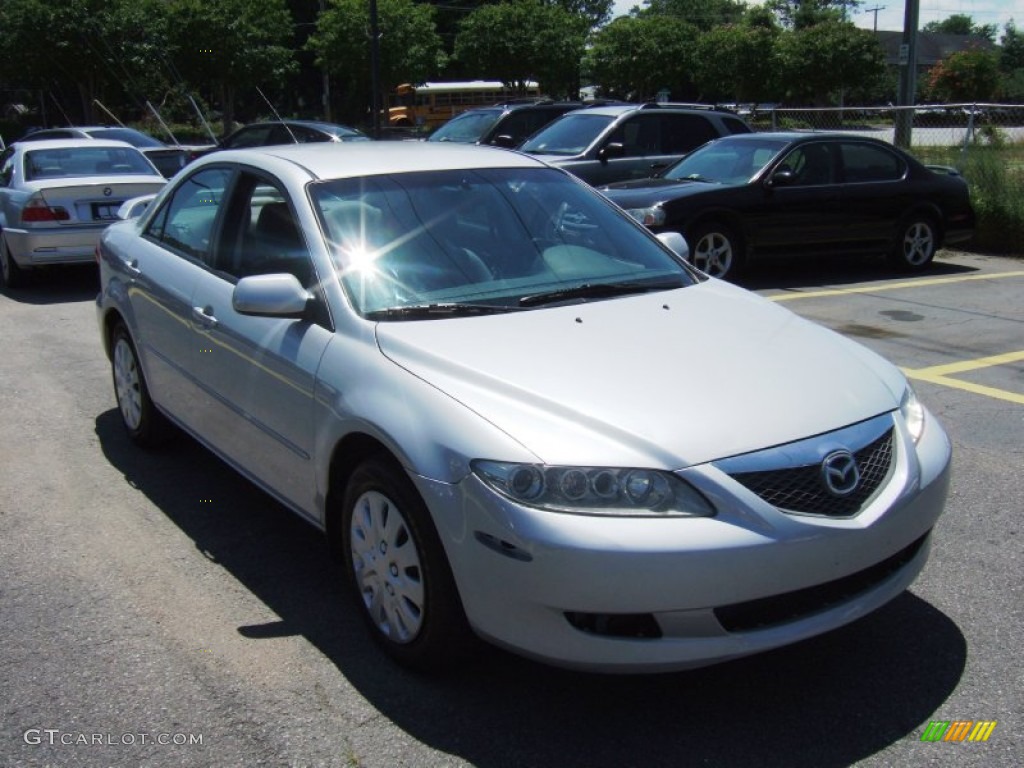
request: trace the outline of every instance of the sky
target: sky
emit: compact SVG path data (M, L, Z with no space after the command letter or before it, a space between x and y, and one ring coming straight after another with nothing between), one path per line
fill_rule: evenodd
M931 21L940 21L954 14L970 15L976 25L997 24L999 32L997 42L1002 33L1006 22L1014 18L1018 29L1024 29L1024 0L919 0L920 27ZM864 0L854 20L858 27L874 29L875 13L864 11L868 8L880 7L877 16L877 30L902 31L905 11L905 0ZM642 0L616 0L612 16L625 15L635 5L642 5Z

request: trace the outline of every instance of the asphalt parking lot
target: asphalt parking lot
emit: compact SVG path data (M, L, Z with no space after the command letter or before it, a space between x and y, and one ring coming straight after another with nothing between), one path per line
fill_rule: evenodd
M375 650L345 597L321 536L187 439L156 455L134 451L123 435L94 321L95 271L59 270L27 290L0 294L0 728L0 766L260 766L602 768L665 766L1018 766L1024 763L1024 679L1018 651L1024 644L1022 514L1024 507L1024 259L944 252L926 276L894 276L879 263L851 260L823 267L811 259L759 266L746 277L744 285L798 313L860 341L904 368L926 405L941 419L954 444L954 477L946 513L937 527L931 561L912 589L873 615L825 636L763 655L684 674L608 677L552 669L487 648L444 677L419 677L392 666ZM995 722L987 741L922 741L932 722Z

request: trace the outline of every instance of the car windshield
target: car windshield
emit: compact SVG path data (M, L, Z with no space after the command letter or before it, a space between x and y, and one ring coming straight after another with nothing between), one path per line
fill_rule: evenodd
M166 146L161 142L150 136L141 132L125 128L105 128L87 131L89 135L97 139L102 139L123 141L136 147L147 148L158 148Z
M518 310L537 306L682 287L697 281L695 275L675 256L600 195L562 173L548 168L434 171L326 181L313 184L311 190L342 284L357 312L376 319L407 319Z
M558 119L523 143L519 151L537 154L560 155L568 156L580 154L590 145L615 118L615 116L583 112L579 113L570 113Z
M724 139L708 143L688 155L661 174L665 178L675 180L688 180L733 185L746 184L789 144L786 140L765 138L753 140L736 140Z
M136 149L129 147L100 146L96 147L50 148L26 151L24 164L26 181L48 178L89 177L99 176L134 175L142 174L151 176L159 175L148 160Z
M466 112L451 119L432 133L427 140L437 142L476 143L498 120L502 114L502 110L475 110L470 112Z

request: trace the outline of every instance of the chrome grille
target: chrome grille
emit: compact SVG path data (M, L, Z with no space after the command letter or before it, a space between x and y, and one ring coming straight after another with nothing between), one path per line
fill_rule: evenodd
M892 465L893 429L890 428L874 441L853 453L860 473L860 483L854 492L846 496L838 497L830 493L823 484L820 463L762 471L734 473L730 476L770 504L784 511L833 517L848 517L858 513L885 481Z

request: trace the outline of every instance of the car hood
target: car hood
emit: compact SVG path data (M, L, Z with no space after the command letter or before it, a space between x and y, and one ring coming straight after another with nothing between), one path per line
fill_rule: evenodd
M666 200L683 198L722 189L722 185L717 183L662 179L658 178L649 178L612 184L599 188L602 193L621 207L642 207Z
M823 433L898 408L904 385L902 373L872 352L749 292L720 281L714 280L672 291L484 317L383 323L377 325L378 346L386 357L458 401L514 438L539 460L551 464L638 466L677 469ZM483 445L478 458L513 459L489 454Z

